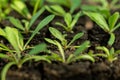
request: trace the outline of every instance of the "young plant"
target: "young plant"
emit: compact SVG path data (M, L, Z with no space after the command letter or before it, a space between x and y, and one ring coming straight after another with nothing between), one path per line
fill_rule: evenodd
M82 0L63 0L65 1L61 0L57 1L59 0L47 0L47 2L54 4L62 5L69 8L71 10L68 12L72 13L78 8L80 7Z
M23 63L24 63L29 60L33 59L37 61L40 60L44 60L50 62L46 57L47 56L42 56L30 55L26 55L22 56L22 52L30 48L29 46L28 48L28 45L33 38L39 31L41 29L51 21L54 17L54 15L51 15L47 17L41 21L33 32L31 36L25 44L24 45L24 41L23 38L21 34L16 28L6 27L4 28L6 29L1 29L0 27L0 36L4 36L2 37L6 38L13 48L14 49L11 49L3 44L0 44L0 50L3 50L8 52L9 53L8 55L6 54L0 53L0 58L5 58L9 60L9 63L7 64L6 65L2 71L1 76L1 80L5 80L5 77L8 70L12 65L17 65L18 68L21 68ZM33 53L35 54L41 51L45 50L46 46L45 44L42 44L35 46L32 51L31 50L29 54L33 54ZM40 48L42 49L37 49Z
M66 14L66 11L59 5L55 5L47 6L48 5L45 6L46 10L47 10L55 15L59 16L63 16L62 17Z
M3 80L7 80L5 79L6 77L7 72L11 66L15 65L20 69L24 63L31 60L40 61L41 60L46 61L50 63L51 62L47 57L49 56L45 55L41 56L37 55L33 55L31 54L36 54L40 52L44 52L42 51L46 50L46 45L44 44L40 44L36 46L34 46L34 47L28 54L22 55L23 54L19 55L22 57L18 59L17 53L18 54L20 53L15 52L12 50L1 44L0 43L1 48L0 49L3 50L7 51L10 53L8 54L0 53L0 58L1 58L5 59L9 61L3 68L1 72L1 73L0 77L1 75L0 79Z
M81 12L78 12L74 17L73 19L72 16L70 13L66 13L64 17L64 22L65 20L66 25L63 24L59 22L56 22L57 25L61 26L68 32L72 32L73 29L79 18L82 14Z
M28 34L30 31L30 29L33 24L36 20L45 10L45 8L41 8L35 15L33 15L31 19L29 20L31 21L27 20L22 20L22 22L20 20L13 17L8 17L10 22L17 28L19 29L24 33ZM24 27L22 24L23 21L24 25Z
M89 41L85 41L84 43L80 45L78 49L73 53L70 53L70 56L69 54L67 58L65 55L64 48L62 46L58 41L49 39L45 39L46 41L57 46L58 49L60 54L55 53L50 51L49 53L52 55L47 57L50 58L48 59L55 61L61 61L61 62L69 64L70 63L74 62L78 60L83 59L89 60L93 62L95 61L93 57L91 55L87 54L81 54L88 46L89 48L90 42Z
M104 0L93 0L93 3L100 3L102 5L96 5L100 8L99 9L105 10L105 9L110 11L111 10L115 10L120 8L120 5L116 3L120 2L118 1L120 0L110 0L112 1ZM90 2L92 1L90 0L89 0Z
M11 9L9 6L9 1L7 0L0 0L0 21L6 18L9 13L10 13Z
M113 44L115 40L115 36L114 31L120 27L120 23L116 24L119 18L119 14L120 13L116 12L107 19L109 20L106 20L104 16L99 13L95 12L84 12L84 14L85 14L89 17L95 22L100 26L98 27L100 27L106 32L111 35L110 36L108 43L109 46L113 45ZM108 23L107 24L107 22L108 22Z
M23 16L28 19L31 19L31 15L26 5L23 1L19 0L12 0L12 1L11 5L10 5L12 9L13 9L19 13Z
M69 43L65 38L66 34L63 34L58 30L52 27L49 27L49 30L51 34L61 42L61 44L63 47L65 49L73 47L79 47L77 46L71 46L72 43L78 39L83 36L83 34L85 33L81 32L75 35L71 41ZM46 41L50 43L53 43L54 41L54 40L47 38L45 38Z
M98 56L106 58L109 62L112 62L118 59L118 54L120 54L120 50L116 50L116 52L113 47L109 50L109 49L103 46L96 47L97 50L101 50L105 52L101 53L103 52L92 55L94 56Z

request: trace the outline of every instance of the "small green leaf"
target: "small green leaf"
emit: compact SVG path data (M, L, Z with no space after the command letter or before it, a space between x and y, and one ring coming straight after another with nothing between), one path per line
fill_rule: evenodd
M109 51L106 47L102 46L103 47L99 46L97 47L96 48L96 49L101 50L103 50L108 57L110 55Z
M19 20L14 18L15 17L9 17L9 21L17 28L24 31L24 27L23 26Z
M6 37L6 34L4 30L0 28L0 36Z
M4 58L8 59L10 57L8 55L1 53L0 54L0 58Z
M65 17L64 18L65 22L67 25L69 27L72 21L72 17L70 13L66 13Z
M69 46L70 45L75 41L84 35L84 33L82 32L77 34L73 37L73 38L68 45Z
M45 42L46 41L52 44L56 45L54 40L47 38L45 38Z
M65 39L61 32L58 30L52 27L49 27L49 30L52 35L56 38L60 40L61 42L65 40Z
M104 31L109 32L110 32L109 26L108 25L104 17L104 16L99 13L95 12L84 12L84 14L85 14L89 17L101 27Z
M109 52L110 52L111 55L116 53L115 52L115 51L113 47L112 47Z
M72 14L75 10L76 9L80 6L81 6L81 4L82 0L70 0L71 2L70 14L71 12Z
M73 21L72 21L70 26L71 30L72 30L78 20L80 16L82 16L81 10L80 12L79 12L74 16Z
M117 12L115 12L111 17L110 15L108 22L109 22L110 30L112 30L114 28L117 21L119 17L119 13Z
M85 42L81 44L79 48L74 52L74 56L75 54L76 56L80 54L87 48L90 46L90 42L89 41L85 41Z
M25 50L26 47L33 38L39 31L40 30L44 27L51 21L52 21L55 16L54 15L50 15L48 16L40 22L36 28L33 32L29 39L26 43L24 47Z
M91 56L87 54L83 54L85 55L80 55L75 57L73 60L74 61L82 59L89 60L93 62L95 62L95 59Z
M7 72L12 65L17 64L14 62L9 62L9 63L5 65L1 72L1 78L0 76L1 80L6 80L6 78Z
M24 45L23 41L23 37L22 36L17 29L9 27L6 27L5 30L6 34L6 38L17 52L19 53L23 48L23 43Z
M112 46L113 45L115 41L115 37L114 33L110 33L110 39L109 37L108 45Z
M33 16L30 21L29 25L28 26L28 30L29 30L38 17L45 11L45 8L44 7L42 8L34 15Z
M50 6L45 6L46 9L50 12L56 15L60 16L64 16L66 12L65 11L60 5L54 5Z
M37 54L38 53L46 50L46 44L42 44L44 43L40 44L35 46L34 47L29 53L30 54Z

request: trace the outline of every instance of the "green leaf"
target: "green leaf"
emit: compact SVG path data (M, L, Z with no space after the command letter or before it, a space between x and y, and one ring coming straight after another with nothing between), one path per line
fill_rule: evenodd
M6 27L5 30L6 34L6 38L14 48L18 53L23 49L23 43L24 45L23 41L23 38L21 34L19 33L17 29L9 27Z
M0 43L0 50L2 50L7 51L12 53L13 51L8 48L8 47L3 44Z
M109 22L110 30L112 30L115 26L115 25L117 22L119 18L119 14L120 13L116 12L111 16L110 15L108 22Z
M14 0L12 4L10 4L11 8L12 8L25 17L29 19L31 18L31 15L28 9L29 8L27 8L25 3L19 0ZM20 5L22 6L19 6Z
M33 38L39 31L40 30L44 27L51 21L52 21L55 16L54 15L50 15L48 16L40 22L36 28L33 32L29 39L26 43L24 47L25 50L26 47Z
M19 20L14 18L15 17L9 17L9 21L17 28L24 31L24 27L23 26Z
M101 27L104 31L109 32L110 32L110 30L106 21L104 17L102 17L104 16L96 12L84 12L84 14L85 14L89 17Z
M112 30L111 28L111 32L113 32L120 27L120 23L118 23Z
M115 51L113 47L112 47L109 52L110 52L111 55L114 55L115 53Z
M82 31L81 33L77 33L73 38L68 45L69 46L75 41L84 35L84 33Z
M111 55L110 54L109 51L106 47L102 46L98 46L97 48L96 46L96 49L104 51L107 56Z
M8 55L1 53L0 54L0 58L4 58L8 59L10 57Z
M76 56L80 54L87 48L90 46L90 42L89 41L85 41L85 42L81 44L79 48L74 52L75 57Z
M32 50L30 50L29 54L38 54L38 53L46 50L46 44L43 43L35 46L34 47Z
M82 0L70 0L71 2L70 14L71 13L73 13L74 12L76 8L80 7L81 5Z
M82 59L89 60L93 62L95 62L95 59L91 56L87 54L83 54L85 55L80 55L75 57L73 60L74 61Z
M70 1L68 0L47 0L47 2L54 4L58 4L68 7L70 7Z
M4 30L0 28L0 36L6 37L6 34Z
M49 27L49 30L52 35L56 38L60 40L61 42L65 40L64 36L63 35L60 31L55 28L51 27Z
M55 41L56 44L60 52L62 59L63 62L67 61L65 60L65 56L64 51L61 45L58 41Z
M53 5L49 6L45 6L46 9L50 12L56 15L60 16L64 16L66 12L65 11L60 5Z
M80 12L79 12L74 16L73 21L72 21L70 26L71 30L72 30L78 20L80 16L82 16L81 10Z
M110 33L110 37L108 43L109 46L112 46L113 45L115 41L115 37L114 33Z
M70 13L66 13L65 17L64 18L65 22L67 25L69 27L72 21L72 17Z
M67 32L68 29L65 25L59 22L57 22L55 24L60 26L63 27Z
M30 21L29 25L28 26L28 31L30 29L33 24L37 19L45 10L44 6L43 8L42 8L34 15L33 16Z
M54 40L47 38L45 38L45 42L46 41L52 44L56 45Z
M9 63L5 65L6 66L2 69L1 76L1 80L6 80L6 78L7 72L12 65L17 64L14 62L9 62Z
M26 62L31 60L40 61L40 60L49 62L50 63L52 62L47 58L46 54L45 56L39 56L31 55L33 56L28 56L23 58L21 61L21 65Z
M54 61L59 61L63 62L63 61L60 55L56 53L52 53L51 55L47 57L49 60Z

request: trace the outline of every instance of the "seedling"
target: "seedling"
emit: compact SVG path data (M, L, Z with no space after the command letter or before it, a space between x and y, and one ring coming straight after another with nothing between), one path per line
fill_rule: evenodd
M61 5L68 7L70 10L69 12L72 13L78 8L80 7L81 3L82 0L63 0L65 1L61 0L57 1L59 0L47 0L49 3Z
M51 34L61 42L61 44L63 47L65 49L73 47L73 46L71 46L72 43L78 39L83 36L83 34L85 33L81 32L75 35L71 41L69 43L65 38L66 34L63 34L58 30L52 27L50 27L49 30ZM54 40L47 38L45 38L46 41L53 44ZM74 47L75 47L76 46L74 46Z
M72 16L70 13L66 13L64 17L64 22L65 20L66 25L63 24L59 22L56 22L57 25L61 26L68 32L72 32L73 29L79 18L82 14L81 12L78 12L74 17L73 19Z
M11 8L18 12L19 13L23 16L28 19L31 19L31 15L26 5L23 1L19 0L13 0L11 4Z
M46 41L52 44L56 45L59 51L60 55L56 53L50 51L49 54L50 52L51 56L48 56L48 58L54 61L60 61L64 63L67 63L68 64L76 61L82 59L89 60L93 62L95 61L93 57L88 54L81 54L88 46L89 48L90 43L89 45L90 42L89 41L85 41L84 43L80 45L78 49L73 53L69 53L71 54L67 57L66 58L64 50L62 46L59 42L55 40L45 39Z
M47 56L39 56L33 55L28 55L22 56L22 52L25 51L25 50L31 48L29 47L28 46L28 45L33 38L39 31L41 29L51 21L54 17L54 15L51 15L47 17L41 21L33 32L31 36L25 44L24 43L24 42L23 38L21 34L16 28L6 27L4 28L6 29L1 29L0 27L0 36L4 36L2 37L6 38L13 48L14 49L11 49L3 44L0 44L0 50L3 50L8 52L9 54L9 55L1 53L0 54L0 58L5 58L9 60L10 62L7 64L6 65L2 71L1 76L1 80L5 80L5 77L8 70L12 65L17 65L18 68L21 68L23 63L24 63L29 60L33 59L37 61L40 60L44 60L50 62L46 57ZM32 49L34 50L30 51L30 53L28 54L33 54L33 53L35 54L41 51L45 50L46 46L45 44L41 44L41 45L34 46L36 47ZM40 48L42 49L38 49L38 47Z
M115 10L120 8L120 5L118 4L117 4L119 0L112 0L108 2L108 0L93 0L93 2L96 2L102 4L100 5L96 5L100 8L99 9L105 10L105 9L110 11L111 10ZM90 1L92 0L88 0Z
M8 0L0 0L0 21L6 18L6 16L10 13L11 9L9 6L9 4Z
M63 17L66 13L66 11L59 5L55 5L47 6L46 4L45 8L50 12L54 14L54 15L61 16Z
M7 72L11 66L15 65L20 69L25 62L32 60L38 61L42 60L46 61L50 63L51 62L47 57L47 55L42 56L36 55L32 55L30 54L35 54L39 52L44 52L42 51L46 50L46 45L44 44L40 44L34 47L29 53L22 56L22 54L20 54L21 57L20 58L16 55L20 53L15 52L12 50L11 50L5 46L1 44L0 43L1 48L0 49L3 50L7 51L10 53L8 55L3 53L0 53L0 58L3 58L9 60L9 61L4 67L1 72L1 76L0 74L1 78L0 76L1 80L7 80L5 79L6 77Z
M9 20L15 27L19 29L24 33L28 34L30 31L30 29L33 24L36 20L45 10L45 8L40 9L34 16L33 15L30 21L28 20L22 20L22 22L20 20L13 17L9 17ZM23 21L24 25L24 27L22 24Z
M99 27L100 27L106 32L111 35L110 36L108 43L109 46L113 45L113 44L115 40L115 34L113 32L120 27L120 23L116 24L119 18L119 14L120 13L116 12L112 15L111 15L107 21L106 20L104 17L104 16L99 13L95 12L83 12L88 16L95 22L97 22L95 23L99 25ZM108 22L108 23L107 24L107 22Z
M118 54L120 54L120 50L116 50L116 52L113 47L109 50L109 49L103 46L96 47L97 50L101 50L105 52L101 53L103 52L99 53L93 55L95 56L99 56L105 58L110 62L112 63L114 61L118 59Z

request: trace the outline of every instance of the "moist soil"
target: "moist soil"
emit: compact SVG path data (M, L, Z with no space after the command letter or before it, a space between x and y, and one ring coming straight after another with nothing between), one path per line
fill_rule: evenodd
M68 64L63 63L59 62L53 62L52 64L41 61L37 62L33 62L35 61L25 63L21 69L18 69L16 66L12 66L9 70L7 74L7 80L120 80L120 58L118 54L118 60L117 60L112 63L108 62L106 59L102 58L96 58L96 62L94 63L91 62L86 60L82 60ZM91 45L86 52L90 50L94 50L92 51L97 52L95 49L96 46L103 46L110 47L106 45L109 38L109 35L106 33L99 27L87 17L83 16L78 21L73 30L74 33L66 33L69 35L65 38L69 41L72 39L75 34L82 31L85 33L83 37L77 40L73 45L79 45L85 41L85 40L89 40L91 43ZM54 20L40 31L40 34L37 34L34 38L30 43L31 46L33 46L45 41L44 40L45 37L54 39L54 38L50 33L48 29L49 26L55 27L63 33L65 33L66 32L65 31L62 27L58 26L55 25L55 22L58 21L64 23L62 18L60 17L55 17ZM114 44L113 46L116 50L119 49L120 49L120 29L117 29L115 32L116 39ZM45 16L51 14L46 11L40 17L34 24L32 27L33 30L36 26L44 17ZM12 25L8 20L4 20L0 23L0 27L4 28L6 26L12 26ZM7 62L6 60L2 59L0 59L0 72L4 66ZM9 14L17 18L21 19L20 15L13 11ZM54 51L55 52L57 51L55 46L48 44L48 49L50 49ZM25 41L29 38L30 34L26 35L24 33ZM68 50L67 49L66 54L71 54L69 53L74 52L74 50ZM7 45L8 43L4 38L0 37L1 41L5 41ZM12 15L13 14L15 15Z

